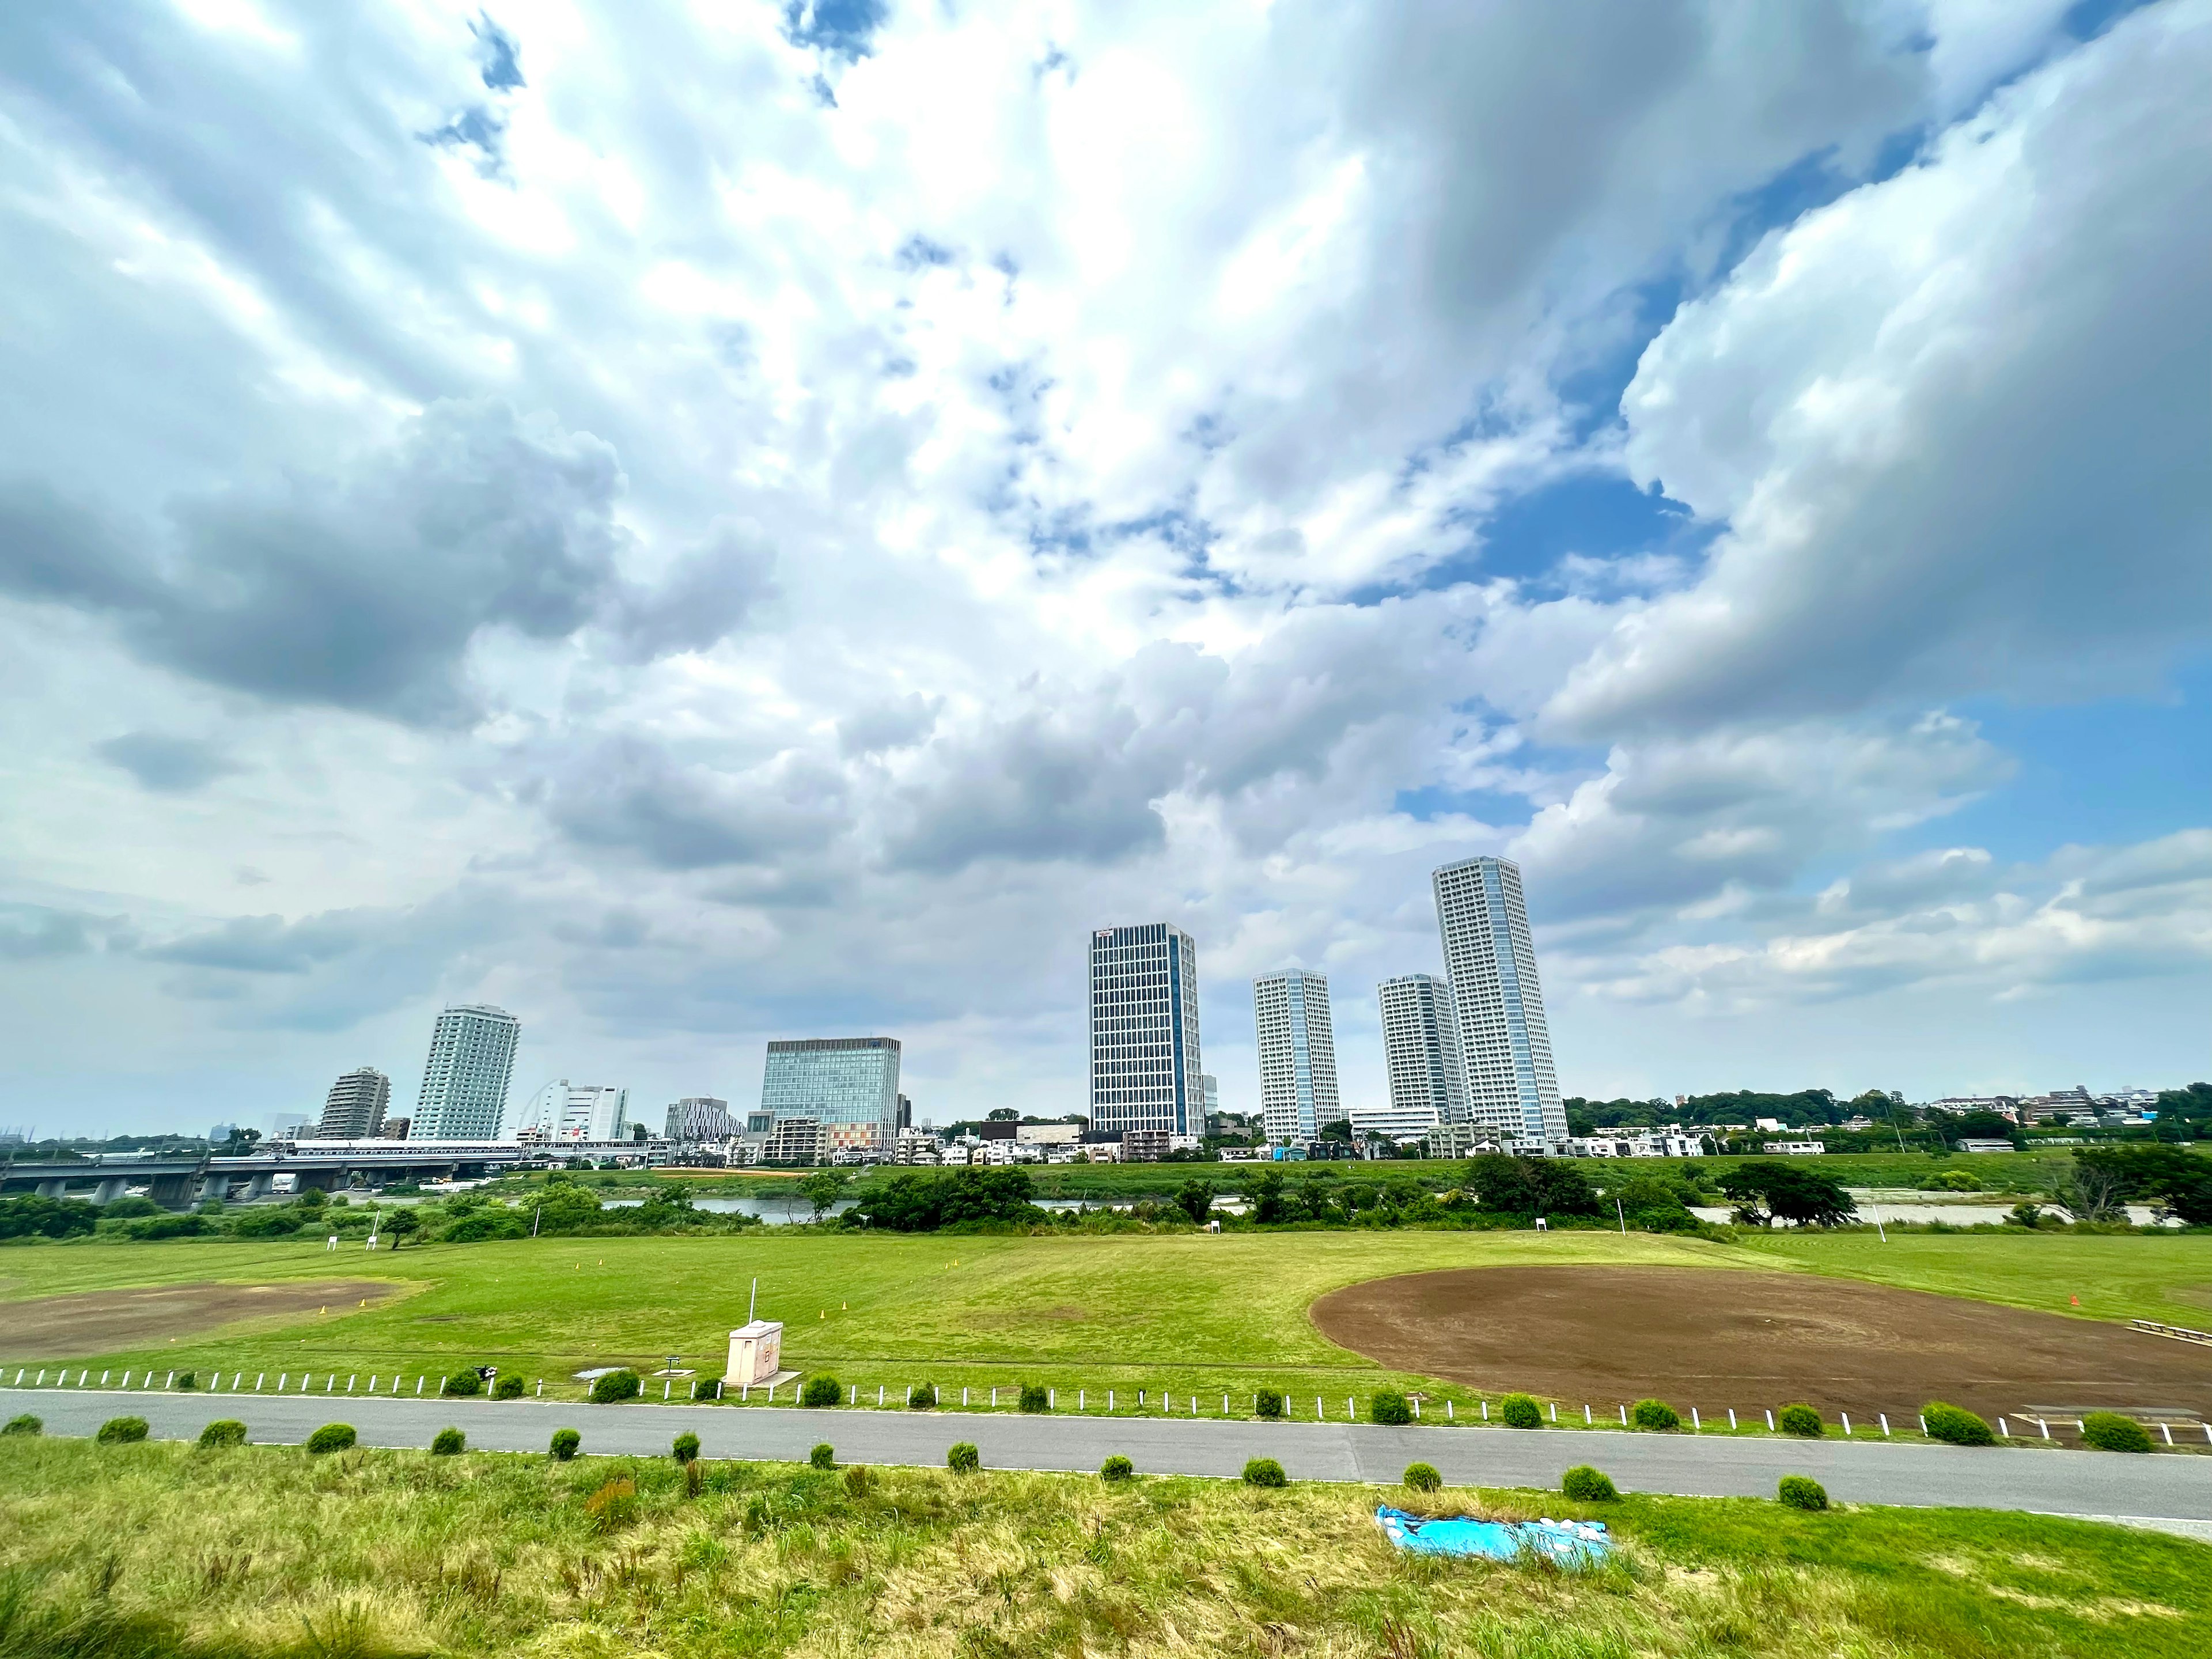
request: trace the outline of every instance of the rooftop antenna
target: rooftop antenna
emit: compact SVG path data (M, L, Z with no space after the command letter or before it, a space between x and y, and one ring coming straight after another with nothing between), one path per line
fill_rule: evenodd
M754 1276L751 1285L751 1295L749 1304L748 1323L754 1322L757 1296L757 1277Z

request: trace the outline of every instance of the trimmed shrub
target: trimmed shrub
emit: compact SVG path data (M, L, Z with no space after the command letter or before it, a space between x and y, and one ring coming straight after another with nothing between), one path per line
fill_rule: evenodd
M1125 1455L1116 1454L1108 1457L1101 1466L1100 1475L1102 1480L1109 1483L1126 1482L1133 1478L1134 1472L1133 1462Z
M1669 1404L1656 1399L1644 1399L1632 1406L1629 1413L1631 1425L1637 1430L1650 1431L1666 1431L1679 1429L1680 1423L1680 1415Z
M1994 1443L1995 1435L1987 1421L1975 1413L1945 1402L1936 1401L1927 1404L1921 1413L1928 1434L1933 1438L1963 1446L1987 1446Z
M1542 1425L1542 1413L1538 1401L1532 1396L1522 1392L1506 1395L1500 1403L1500 1413L1506 1425L1518 1429L1534 1429Z
M1049 1410L1049 1398L1047 1389L1041 1385L1025 1384L1019 1389L1018 1409L1025 1413L1042 1413Z
M815 1408L835 1407L843 1398L843 1388L834 1376L824 1375L810 1378L805 1384L799 1395L801 1407Z
M2141 1423L2117 1413L2096 1412L2087 1414L2081 1421L2083 1443L2098 1449L2124 1453L2149 1453L2154 1448L2148 1431Z
M641 1379L635 1370L625 1368L609 1371L594 1379L591 1385L588 1397L592 1403L614 1403L637 1398L641 1391Z
M149 1425L145 1418L135 1416L120 1416L106 1420L97 1431L95 1439L100 1444L130 1443L143 1441L149 1434Z
M1808 1404L1795 1403L1784 1407L1778 1415L1778 1425L1785 1433L1805 1437L1820 1437L1825 1432L1825 1425L1820 1413Z
M236 1419L216 1419L206 1425L198 1437L197 1445L200 1449L220 1449L245 1444L247 1439L247 1427L243 1422Z
M938 1403L936 1392L933 1384L925 1382L910 1388L907 1398L908 1407L915 1409L933 1409Z
M498 1376L492 1389L492 1397L498 1400L508 1400L520 1397L526 1393L526 1385L520 1373L507 1372Z
M1281 1392L1271 1389L1260 1389L1255 1393L1255 1415L1261 1419L1272 1420L1279 1419L1285 1415L1285 1396Z
M1424 1462L1416 1462L1407 1466L1401 1478L1403 1485L1413 1491L1425 1493L1438 1491L1443 1484L1440 1474L1432 1465Z
M1413 1421L1410 1401L1403 1393L1393 1390L1381 1390L1375 1394L1370 1401L1370 1416L1373 1423L1383 1425L1405 1425Z
M980 1469L980 1454L975 1443L963 1442L954 1444L948 1451L947 1468L954 1473L970 1473Z
M1606 1474L1589 1465L1578 1465L1566 1470L1560 1480L1563 1496L1573 1501L1587 1503L1616 1501L1620 1496L1615 1485Z
M865 1498L872 1488L874 1479L872 1471L864 1464L847 1468L843 1472L842 1483L848 1496L855 1498Z
M438 1456L458 1455L465 1450L465 1435L458 1427L447 1426L439 1431L434 1437L429 1449L431 1455Z
M22 1413L11 1418L3 1426L0 1426L0 1436L38 1436L43 1433L42 1419L32 1413Z
M570 1461L577 1455L580 1446L580 1434L573 1428L562 1428L556 1431L551 1437L549 1449L551 1455L557 1461Z
M809 1465L816 1469L829 1470L836 1468L834 1449L830 1443L818 1443L811 1448L809 1455Z
M330 1423L320 1426L311 1434L306 1443L306 1450L312 1455L323 1455L351 1449L356 1443L356 1432L352 1425L342 1423Z
M1247 1462L1241 1478L1245 1484L1261 1488L1281 1488L1287 1486L1287 1478L1279 1462L1273 1458L1255 1458Z
M192 1390L197 1389L196 1373L191 1370L186 1370L178 1374L174 1386L179 1390Z
M707 1379L697 1383L696 1398L701 1401L719 1401L724 1397L724 1379Z
M689 1466L699 1457L700 1442L696 1433L686 1431L677 1436L672 1442L672 1455L678 1463Z
M472 1368L446 1377L441 1387L441 1395L448 1397L471 1398L480 1395L483 1390L483 1382Z
M1800 1475L1787 1475L1779 1480L1777 1499L1786 1506L1806 1511L1826 1510L1829 1506L1829 1500L1823 1486L1811 1477Z

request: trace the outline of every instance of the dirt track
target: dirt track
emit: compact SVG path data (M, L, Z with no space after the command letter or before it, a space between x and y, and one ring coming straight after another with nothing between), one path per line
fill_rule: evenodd
M0 1304L0 1359L21 1361L91 1356L192 1335L244 1320L313 1313L319 1308L351 1309L365 1297L373 1303L390 1296L398 1288L388 1281L322 1281L257 1285L204 1282L76 1293Z
M1387 1365L1496 1389L1521 1389L1613 1414L1618 1404L1652 1395L1714 1416L1803 1401L1865 1420L1881 1411L1895 1419L1938 1398L1990 1414L2067 1414L2100 1407L2212 1418L2212 1350L2096 1322L1837 1279L1725 1270L1562 1266L1444 1271L1373 1281L1334 1292L1313 1304L1312 1320L1328 1339Z

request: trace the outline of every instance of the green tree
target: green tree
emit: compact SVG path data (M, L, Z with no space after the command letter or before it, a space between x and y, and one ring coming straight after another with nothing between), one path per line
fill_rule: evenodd
M1280 1173L1271 1169L1262 1170L1246 1182L1243 1193L1251 1206L1252 1218L1257 1223L1272 1224L1285 1220L1285 1183Z
M1175 1202L1195 1225L1206 1225L1216 1190L1211 1182L1194 1178L1183 1183L1175 1195Z
M392 1248L396 1251L405 1239L422 1230L420 1218L411 1208L399 1208L383 1219L384 1231L392 1237Z
M831 1211L844 1190L848 1179L847 1172L840 1169L823 1167L815 1170L801 1182L800 1189L811 1205L815 1218L818 1219Z
M1840 1224L1856 1215L1856 1202L1840 1182L1801 1164L1755 1160L1722 1175L1717 1185L1736 1206L1739 1218L1747 1224L1768 1225L1777 1219L1802 1224Z
M1597 1195L1585 1174L1571 1161L1556 1158L1484 1153L1470 1162L1463 1186L1487 1210L1521 1217L1596 1215L1600 1208Z

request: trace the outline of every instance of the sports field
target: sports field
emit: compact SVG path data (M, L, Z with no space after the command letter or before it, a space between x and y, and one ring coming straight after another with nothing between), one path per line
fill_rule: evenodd
M1587 1264L1717 1269L1711 1298L1726 1303L1729 1269L1829 1273L2077 1317L2204 1324L2212 1308L2212 1237L2054 1235L1785 1236L1735 1245L1637 1234L1380 1231L1104 1237L883 1237L763 1230L733 1237L559 1239L421 1247L373 1255L295 1242L15 1247L0 1254L0 1365L38 1367L65 1358L94 1372L196 1370L337 1379L429 1376L485 1364L546 1379L548 1396L581 1392L574 1371L620 1364L655 1370L672 1354L702 1377L720 1375L728 1329L744 1321L756 1277L762 1315L787 1322L787 1365L897 1398L915 1382L970 1389L972 1401L1029 1382L1127 1410L1136 1393L1242 1401L1261 1387L1333 1397L1407 1385L1468 1403L1490 1391L1377 1363L1324 1339L1309 1313L1320 1297L1369 1280L1442 1269ZM70 1351L65 1320L12 1306L61 1295L131 1292L151 1285L315 1285L345 1284L304 1310L218 1326L182 1313L118 1340L108 1311ZM359 1281L387 1279L394 1294L362 1307ZM6 1351L12 1331L39 1330L36 1352Z

